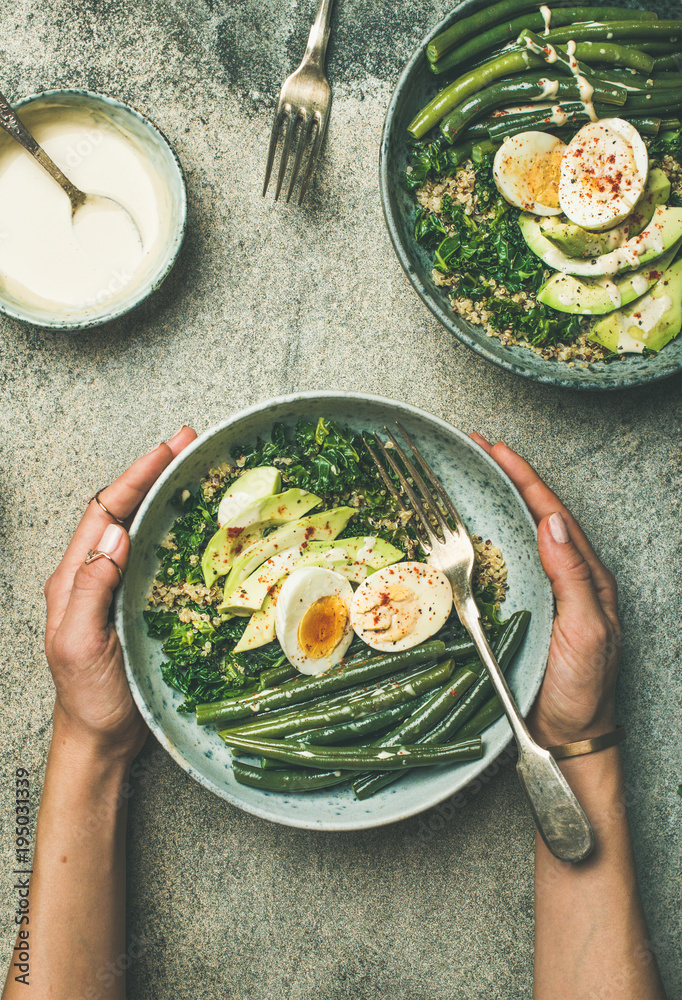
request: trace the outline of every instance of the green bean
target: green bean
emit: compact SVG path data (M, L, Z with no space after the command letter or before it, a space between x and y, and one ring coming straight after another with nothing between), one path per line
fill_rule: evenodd
M534 31L543 30L545 22L542 13L530 13L498 25L450 50L436 62L431 64L431 68L436 75L444 73L507 41L514 41L522 29L528 28ZM626 19L655 20L658 16L652 11L636 11L623 8L610 7L602 8L576 7L563 9L552 9L551 22L554 26L575 25L581 22L605 21Z
M197 706L197 724L204 725L210 723L221 723L259 713L272 709L296 704L327 693L339 691L411 666L421 664L445 655L445 644L437 640L433 640L412 649L369 659L344 667L335 667L322 674L310 677L289 687L275 688L264 691L256 697L227 699L223 701Z
M682 67L682 55L678 53L672 55L664 56L656 58L653 67L654 72L669 70L680 70Z
M586 63L608 63L646 73L650 72L654 64L653 58L638 48L609 42L583 41L576 44L575 53L576 58ZM557 45L556 50L567 52L567 46Z
M661 118L646 116L638 116L632 115L629 119L641 135L652 136L658 135L661 125Z
M430 62L437 62L448 50L474 36L478 36L481 31L492 25L505 20L522 12L532 10L538 7L538 3L527 0L500 0L502 1L487 7L466 18L457 21L438 35L428 44L426 52L427 57Z
M336 745L351 741L358 740L382 730L428 703L433 697L430 691L415 702L401 703L372 714L347 722L315 729L305 729L283 738L288 739L303 739L308 742L318 745L332 744Z
M376 746L388 747L405 743L412 743L440 722L451 710L453 705L472 684L477 681L478 675L472 670L463 666L447 685L433 695L428 702L390 732L373 741ZM373 772L357 775L353 781L353 788L357 798L363 798L364 788L378 776Z
M667 131L675 132L679 131L681 127L681 123L679 118L669 118L667 119L663 119L662 118L660 132Z
M577 45L574 56L577 61L575 65L569 55L564 53L559 45L556 49L545 46L542 38L528 29L524 29L519 36L519 43L526 46L533 53L542 56L549 65L562 69L570 76L575 76L574 65L578 73L584 77L593 88L593 95L609 103L624 105L628 92L624 87L617 85L609 85L592 74L590 67L580 62L577 53Z
M497 720L504 715L504 711L500 702L496 695L484 703L482 707L467 721L457 733L458 739L467 739L480 734Z
M298 731L281 737L286 741L299 742L303 741L317 746L328 745L366 745L368 736L383 731L390 731L391 725L412 714L434 698L432 692L428 692L415 701L397 705L383 711L344 723L316 729ZM270 769L285 766L281 763L261 757L261 768Z
M642 51L654 55L664 55L681 51L680 50L679 42L670 42L660 41L646 42L637 42L637 47Z
M259 680L259 690L261 691L267 688L277 686L293 677L296 672L294 667L287 661L285 655L278 664L261 672Z
M652 85L657 88L665 88L663 89L682 87L682 73L669 73L658 75L652 78Z
M671 88L669 89L653 90L645 94L637 93L631 93L623 109L626 114L641 112L647 114L654 111L673 111L682 107L682 88Z
M428 744L442 744L473 715L490 694L493 688L487 673L479 678L456 703L451 712L434 727L419 739L419 745ZM524 636L530 621L530 611L520 611L511 616L493 644L493 648L500 667L504 670L510 663ZM385 771L374 775L371 780L366 780L356 792L357 797L364 799L369 797L398 778L393 772Z
M517 73L533 68L539 68L546 65L541 57L519 49L489 62L459 78L441 91L417 114L408 127L408 132L418 140L455 107L493 81L505 75Z
M571 40L581 42L590 40L599 41L608 41L624 39L634 39L638 41L649 39L673 41L682 34L682 20L659 20L653 21L625 20L601 24L589 24L559 27L551 30L544 36L545 42L553 45Z
M460 133L474 120L482 116L484 112L512 103L525 103L529 100L540 100L546 93L546 83L520 78L517 82L509 82L494 84L474 95L450 112L441 123L441 132L449 141L454 142ZM565 98L576 99L580 98L579 88L575 80L562 79L557 81L558 86L552 97L559 99Z
M225 742L234 750L266 756L288 763L314 769L337 770L356 770L360 769L399 770L416 766L430 766L434 764L450 763L457 760L473 760L483 755L480 738L462 743L433 746L418 744L404 744L392 746L388 749L382 746L356 747L317 747L311 744L289 742L281 740L248 738L235 734L225 734Z
M245 764L237 760L233 760L232 767L234 777L239 783L263 790L279 792L309 792L348 782L349 778L347 772L337 770L333 771L318 771L298 769L292 770L266 770Z
M302 705L302 712L271 720L267 716L261 720L219 731L221 738L234 732L246 736L272 736L280 737L306 729L319 728L363 717L394 705L416 700L424 693L444 683L452 673L452 661L446 661L435 666L419 671L400 682L390 681L380 688L331 706L321 704L309 711Z
M642 74L628 68L610 67L611 68L599 67L593 67L592 70L593 75L603 80L621 85L627 88L633 88L643 90L651 89L653 82L652 78L645 74Z
M529 130L553 131L567 124L581 124L591 121L590 116L581 102L561 102L550 110L539 110L501 117L488 125L488 131L492 140L497 140ZM630 99L618 113L618 117L636 123L648 120L647 128L654 128L652 123L657 116L645 115L647 111L663 111L669 106L664 93L658 93L651 101L638 99L635 105ZM612 113L607 106L596 104L595 109L600 118L609 117ZM556 119L556 114L567 115L560 127Z

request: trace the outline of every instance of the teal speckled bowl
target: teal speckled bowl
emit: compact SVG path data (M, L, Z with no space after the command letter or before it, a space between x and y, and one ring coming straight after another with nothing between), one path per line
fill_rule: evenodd
M682 334L654 357L644 358L640 355L630 355L623 361L591 363L588 368L569 367L566 363L546 360L528 349L516 346L505 346L496 338L487 337L482 327L470 324L452 312L446 289L436 285L432 277L432 257L419 246L414 236L415 203L413 194L403 188L402 179L408 163L408 125L414 116L445 84L428 69L425 51L430 40L456 19L470 14L488 4L479 0L463 0L421 42L405 67L389 103L382 136L380 162L380 193L387 226L397 255L410 281L424 303L444 326L457 338L481 356L507 370L540 382L567 388L601 390L631 387L655 381L673 375L682 368ZM682 2L622 5L657 9L661 18L680 17L682 10Z
M152 259L148 261L138 279L131 282L124 295L81 309L55 309L25 302L4 288L0 273L0 311L16 319L58 332L78 332L117 319L141 303L161 285L175 262L184 237L187 206L185 180L181 165L167 138L151 120L135 108L117 99L80 89L48 90L15 102L14 107L20 116L27 111L37 112L54 107L56 114L61 108L84 107L92 113L103 117L114 126L127 133L154 167L161 182L159 207L167 222L166 236Z
M549 648L553 610L550 587L539 562L534 522L514 486L491 458L460 431L421 410L379 397L347 393L305 393L273 399L237 414L202 435L170 465L143 502L131 528L131 557L116 601L116 627L122 643L128 678L138 707L157 739L187 773L207 788L250 813L286 825L327 830L361 829L390 823L421 812L458 792L494 761L511 737L506 719L499 720L484 734L485 754L480 760L452 767L444 767L412 772L365 802L357 800L349 788L334 788L300 796L267 792L238 784L233 777L230 754L213 727L199 728L193 716L180 715L176 710L183 698L163 683L160 668L163 658L159 640L148 638L142 613L151 584L158 569L157 549L178 514L169 501L178 489L195 488L209 468L232 458L232 448L268 436L276 420L291 426L300 418L315 420L322 414L357 429L379 429L398 420L404 425L444 483L470 530L500 545L508 566L509 594L504 606L505 613L529 608L533 616L526 636L507 677L524 715L529 709L541 683Z

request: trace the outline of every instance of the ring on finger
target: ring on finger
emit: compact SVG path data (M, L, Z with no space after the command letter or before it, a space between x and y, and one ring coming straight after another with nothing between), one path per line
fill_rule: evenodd
M100 494L104 490L100 490L90 499L89 504L93 499L99 506L99 507L117 523L123 527L125 524L125 520L118 517L111 511L107 508L100 498Z
M123 571L116 561L114 560L112 556L107 553L100 550L94 550L90 549L84 561L85 564L88 565L93 562L102 557L104 557L112 563L118 572L121 581L123 578Z

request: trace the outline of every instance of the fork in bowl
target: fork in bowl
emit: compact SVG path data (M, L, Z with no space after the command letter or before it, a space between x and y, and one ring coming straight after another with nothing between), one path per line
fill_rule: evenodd
M284 137L275 195L278 200L285 176L294 136L298 129L297 147L285 200L290 201L299 172L306 147L310 148L307 162L300 186L298 205L302 204L318 159L328 123L331 104L331 92L324 70L325 57L330 28L330 17L333 0L320 0L317 16L311 28L305 55L300 65L285 81L281 89L271 131L263 189L263 197L267 191L271 175L281 127L284 127Z
M384 428L390 443L390 451L375 434L376 450L365 437L365 445L385 484L404 512L414 514L421 547L428 563L443 572L451 584L455 609L461 622L468 632L487 671L496 694L509 720L519 751L517 772L539 832L550 850L559 860L575 862L587 858L594 846L594 835L588 819L551 754L532 739L485 635L472 589L472 572L474 564L474 548L465 525L439 480L401 425L396 424L399 431L431 487L427 486L422 475L388 428ZM380 459L377 449L398 478L403 494L398 489ZM392 452L399 456L403 469L396 460Z

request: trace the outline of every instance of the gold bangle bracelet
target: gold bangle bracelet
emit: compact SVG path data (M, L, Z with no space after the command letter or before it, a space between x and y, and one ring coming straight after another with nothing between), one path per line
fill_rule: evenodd
M583 755L599 751L618 744L626 737L626 727L623 725L610 732L594 738L580 741L552 746L546 748L555 759L561 759Z

